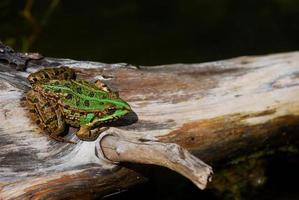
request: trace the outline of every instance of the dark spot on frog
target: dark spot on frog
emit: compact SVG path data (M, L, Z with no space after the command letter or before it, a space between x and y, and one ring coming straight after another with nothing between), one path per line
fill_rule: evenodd
M72 76L67 73L65 73L63 74L64 78L65 79L67 79Z
M85 106L90 106L90 102L87 100L85 100L84 103Z
M37 82L37 78L35 77L31 80L33 80L33 82Z
M49 124L54 121L57 120L57 116L55 114L54 116L50 118L45 121L45 124Z
M77 87L76 90L80 95L82 92L82 88L81 87Z
M35 109L30 109L29 112L32 113L36 113Z
M73 95L71 94L67 94L66 99L70 99L69 100L73 98Z
M64 86L70 88L71 87L70 83L65 83Z
M49 79L50 78L48 74L46 72L44 75L44 78Z
M112 115L115 111L115 109L111 107L112 108L108 108L107 113L108 115Z
M89 95L90 97L94 97L94 93L92 92L90 92Z
M46 102L43 107L46 108L50 107L50 103L48 102Z
M34 103L38 103L40 101L36 98L35 98L31 101Z
M40 120L39 120L37 120L35 121L38 126L41 122Z

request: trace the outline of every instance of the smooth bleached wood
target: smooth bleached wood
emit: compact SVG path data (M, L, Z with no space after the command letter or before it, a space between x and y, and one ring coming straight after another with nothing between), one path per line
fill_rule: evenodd
M175 171L181 174L190 180L198 187L204 190L209 180L211 181L212 172L212 168L191 154L186 150L178 145L174 143L162 143L157 141L140 139L138 136L132 137L123 136L115 133L103 136L97 148L98 154L101 154L105 158L113 162L127 162L158 165L166 167Z
M298 142L299 106L299 52L287 53L263 56L242 57L220 61L198 64L179 64L148 67L137 67L125 64L105 64L93 62L86 62L63 59L48 59L49 62L58 62L73 67L77 71L79 78L86 79L93 81L100 79L104 81L113 89L119 91L120 96L130 104L135 113L126 117L122 122L110 124L114 127L104 132L129 137L137 136L143 141L155 141L169 143L175 143L187 149L208 164L221 160L227 160L233 157L253 152L259 149L291 144ZM36 125L31 123L20 101L28 85L24 77L38 69L30 67L27 72L19 72L0 64L0 198L5 199L48 198L72 198L89 199L117 192L144 181L142 174L127 168L114 165L99 157L95 154L100 141L88 142L79 141L73 133L78 130L71 129L65 138L77 141L76 145L55 142L38 131ZM112 141L112 145L117 145L118 141Z

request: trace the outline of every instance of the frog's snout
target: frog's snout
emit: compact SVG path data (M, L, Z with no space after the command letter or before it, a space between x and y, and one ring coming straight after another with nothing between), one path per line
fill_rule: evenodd
M127 104L125 104L121 106L117 106L117 110L121 110L127 113L131 112L132 111L131 107Z
M131 111L132 110L129 104L125 101L121 99L117 100L119 101L115 101L115 103L116 109L121 110L127 111Z
M131 108L128 104L124 106L124 110L129 111L133 110Z

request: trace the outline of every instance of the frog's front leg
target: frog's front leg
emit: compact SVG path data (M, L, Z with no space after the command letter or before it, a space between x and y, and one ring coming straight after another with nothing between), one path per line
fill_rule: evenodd
M108 127L100 127L92 129L92 126L86 125L82 125L80 128L80 129L76 134L79 139L86 141L93 141L97 139L100 134L108 129Z

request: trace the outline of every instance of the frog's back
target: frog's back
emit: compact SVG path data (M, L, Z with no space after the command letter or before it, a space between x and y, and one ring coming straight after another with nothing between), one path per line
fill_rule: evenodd
M38 71L29 75L27 78L31 84L35 84L39 82L43 82L51 80L68 80L75 79L76 77L75 71L72 69L68 67L66 67L62 66L64 67L54 68L45 68Z
M52 80L42 83L36 84L34 88L38 90L44 94L44 96L58 100L58 103L62 105L65 108L69 110L75 110L81 112L100 112L105 110L105 100L110 98L110 94L108 92L98 89L95 85L82 80Z

